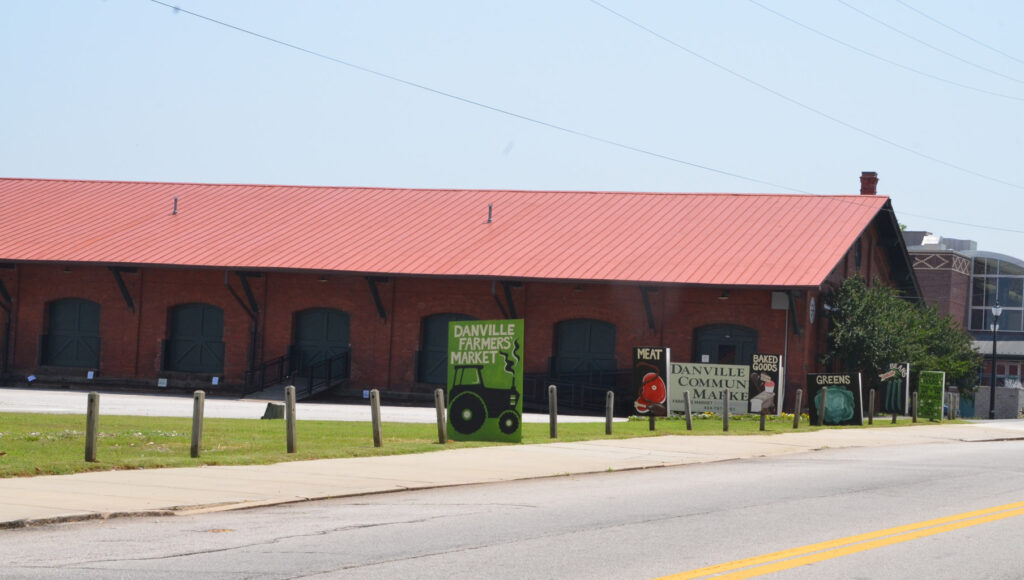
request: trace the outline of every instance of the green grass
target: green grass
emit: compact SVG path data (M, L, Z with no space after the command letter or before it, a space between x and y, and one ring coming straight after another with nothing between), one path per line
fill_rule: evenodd
M0 413L0 478L106 470L215 465L265 464L301 460L420 453L445 449L502 445L488 442L452 442L442 445L437 442L436 424L383 423L383 447L374 448L370 422L298 421L296 425L297 453L286 454L285 425L284 420L224 419L205 419L201 458L190 458L191 418L127 416L100 416L96 462L85 462L85 416L23 413ZM729 432L723 434L721 418L694 418L692 431L686 431L685 420L660 418L653 433L646 418L614 423L614 435L605 435L603 423L559 423L557 441L566 442L610 438L625 438L670 435L742 435L792 432L792 418L771 417L766 423L766 432L759 432L759 418L755 416L732 417ZM550 443L548 423L523 425L523 444ZM875 427L891 427L890 418L875 419ZM802 419L799 431L819 430ZM909 418L901 418L899 425L910 424Z

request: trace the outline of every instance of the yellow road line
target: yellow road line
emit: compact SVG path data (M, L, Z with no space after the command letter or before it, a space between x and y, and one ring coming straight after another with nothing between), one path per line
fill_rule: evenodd
M983 509L926 521L809 545L666 576L662 580L683 580L711 576L737 570L741 571L715 578L745 578L774 572L897 543L1024 514L1024 501L996 507Z

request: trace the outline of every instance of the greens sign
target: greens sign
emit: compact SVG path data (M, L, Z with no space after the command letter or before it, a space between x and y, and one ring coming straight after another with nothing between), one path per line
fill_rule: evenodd
M521 441L523 367L522 360L523 334L523 319L492 321L454 321L449 323L448 351L447 422L449 437L454 440L465 440L517 442Z
M921 371L918 376L918 413L919 417L941 422L944 397L945 373L936 371Z
M806 383L809 397L809 416L812 424L817 424L822 398L825 398L825 405L823 423L827 425L863 425L863 409L861 393L861 378L859 373L844 373L842 374L808 374ZM827 396L823 391L827 388Z

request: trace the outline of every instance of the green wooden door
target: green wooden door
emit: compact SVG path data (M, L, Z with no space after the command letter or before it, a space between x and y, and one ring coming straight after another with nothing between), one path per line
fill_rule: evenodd
M418 354L417 365L417 382L443 385L447 385L447 367L448 337L449 323L453 321L467 321L476 320L476 318L468 315L453 313L431 315L424 318L422 324L421 349Z
M172 371L215 374L223 372L224 362L223 319L223 310L217 307L200 303L182 305L172 308L170 315L170 337L165 344L164 369Z
M757 348L757 332L751 328L735 325L711 325L699 328L695 332L695 362L706 362L713 364L727 364L748 365L752 364L752 357Z
M296 313L294 323L294 341L292 346L293 364L302 372L319 363L350 352L350 318L347 312L328 308L313 308ZM348 360L341 358L332 364L332 376L347 376ZM326 368L317 371L317 375L326 375Z
M611 372L617 369L615 354L616 330L614 324L592 319L574 319L561 322L556 325L555 342L555 354L552 366L553 373L556 377L588 384L607 385L614 385L614 376Z
M47 333L43 338L41 364L53 366L99 368L99 316L100 308L99 304L85 299L69 298L51 302L48 308L48 322Z

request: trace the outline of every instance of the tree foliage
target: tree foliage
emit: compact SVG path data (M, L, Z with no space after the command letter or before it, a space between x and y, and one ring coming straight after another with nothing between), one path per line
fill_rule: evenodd
M861 372L865 383L876 384L880 374L888 370L890 363L910 362L913 375L922 370L945 371L948 384L957 384L963 392L972 392L977 382L977 372L982 356L974 350L972 337L952 319L939 313L934 307L911 303L901 298L896 290L876 280L869 287L861 276L844 280L836 295L826 302L833 308L828 352L822 357L825 364L835 362L846 370Z

